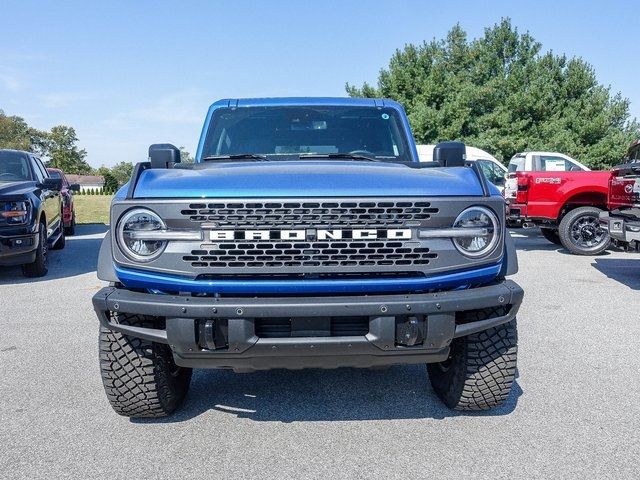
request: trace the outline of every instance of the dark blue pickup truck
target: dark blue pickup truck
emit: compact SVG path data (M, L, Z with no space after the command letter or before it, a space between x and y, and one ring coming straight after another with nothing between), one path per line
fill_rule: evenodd
M180 152L170 144L151 145L148 162L137 164L130 182L117 193L111 207L111 230L105 238L99 256L98 276L111 283L94 296L93 303L100 322L100 366L107 397L117 413L135 418L169 415L185 398L193 368L229 368L240 372L277 368L382 367L397 364L426 364L434 391L449 407L461 410L480 410L498 406L507 398L515 375L517 350L516 314L523 298L522 288L506 278L517 271L516 251L505 228L505 201L475 165L465 162L465 145L449 141L436 146L433 162L420 164L406 115L400 105L387 99L286 98L222 100L209 107L194 165L180 164Z
M0 266L10 266L21 265L23 274L27 277L38 277L46 275L48 268L48 248L59 249L65 247L65 233L62 221L62 205L60 191L62 187L62 180L51 177L38 156L30 152L4 149L0 149Z

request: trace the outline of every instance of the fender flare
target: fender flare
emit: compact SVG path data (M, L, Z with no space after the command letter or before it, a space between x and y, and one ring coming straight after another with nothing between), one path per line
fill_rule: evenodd
M519 269L515 244L508 230L505 230L504 251L503 261L501 270L499 276L501 277L505 277L516 274Z
M113 262L111 244L111 235L109 230L103 239L99 250L97 270L97 275L100 280L111 282L118 282L119 280L114 269Z

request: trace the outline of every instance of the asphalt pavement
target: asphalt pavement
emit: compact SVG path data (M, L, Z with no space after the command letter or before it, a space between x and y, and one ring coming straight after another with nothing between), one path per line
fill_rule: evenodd
M423 366L392 367L387 372L350 369L241 373L196 370L186 402L178 414L163 420L131 420L115 415L105 399L98 368L98 323L92 310L91 295L102 286L95 273L98 248L106 226L80 226L63 251L51 252L50 275L41 279L24 279L18 268L0 269L0 479L71 478L147 479L156 478L294 478L400 478L404 479L485 478L638 478L640 467L640 255L614 251L595 257L576 257L542 238L537 230L512 230L519 251L520 271L514 278L525 288L525 299L519 315L519 375L508 402L499 410L467 415L445 409L433 393Z

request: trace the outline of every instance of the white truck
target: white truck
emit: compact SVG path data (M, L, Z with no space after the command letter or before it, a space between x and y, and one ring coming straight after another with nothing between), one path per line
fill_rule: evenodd
M487 152L479 148L466 145L466 159L470 161L474 161L478 163L486 178L492 183L497 186L503 194L507 169L499 160ZM436 145L430 144L426 145L416 145L420 161L423 162L429 162L433 161L433 150Z

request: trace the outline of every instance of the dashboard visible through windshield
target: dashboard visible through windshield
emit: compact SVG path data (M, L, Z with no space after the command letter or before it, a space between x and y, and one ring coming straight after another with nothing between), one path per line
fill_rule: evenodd
M399 116L393 108L363 107L323 106L319 107L244 107L235 109L225 108L217 110L214 114L205 140L202 157L245 155L273 156L277 159L292 157L297 160L300 156L354 154L383 161L398 161L407 162L412 160Z

